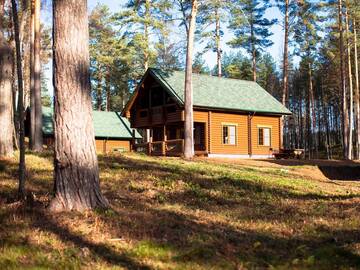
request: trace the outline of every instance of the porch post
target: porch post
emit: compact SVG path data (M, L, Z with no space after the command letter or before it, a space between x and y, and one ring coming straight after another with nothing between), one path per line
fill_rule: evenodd
M166 143L167 139L166 132L166 127L164 124L163 129L163 136L162 151L162 155L165 156L166 154Z

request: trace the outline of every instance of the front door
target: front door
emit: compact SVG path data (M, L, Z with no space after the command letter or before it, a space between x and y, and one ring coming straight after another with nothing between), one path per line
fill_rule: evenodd
M205 128L206 124L204 123L195 122L194 125L194 150L197 151L204 151L206 150L205 141Z

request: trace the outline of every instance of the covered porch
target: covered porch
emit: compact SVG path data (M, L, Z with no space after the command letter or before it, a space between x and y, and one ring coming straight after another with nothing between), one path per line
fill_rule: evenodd
M184 151L184 122L179 122L166 125L151 127L147 130L148 137L146 142L138 143L134 145L134 150L137 152L141 152L145 153L149 155L160 156L181 156ZM195 155L206 155L208 151L207 143L208 139L206 123L194 122L194 145Z

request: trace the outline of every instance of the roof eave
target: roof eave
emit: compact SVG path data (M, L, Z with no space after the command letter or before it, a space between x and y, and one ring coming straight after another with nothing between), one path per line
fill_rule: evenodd
M263 111L245 110L229 108L215 107L204 106L194 105L194 109L198 109L216 111L221 111L234 112L247 114L248 113L257 113L269 115L274 115L278 116L285 115L292 115L292 113L290 111L289 113L285 112L277 112Z

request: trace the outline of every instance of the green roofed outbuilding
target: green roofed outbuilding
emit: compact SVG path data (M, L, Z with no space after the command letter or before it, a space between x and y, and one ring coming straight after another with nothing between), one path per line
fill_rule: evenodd
M121 151L131 151L133 142L142 138L141 134L136 129L132 129L127 118L123 117L117 112L93 111L93 119L96 143L96 145L98 152ZM53 122L54 116L54 109L50 107L42 107L43 117L43 127L42 127L44 138L44 142L50 146L53 144L54 130L54 126ZM27 117L26 126L30 128L29 117Z

